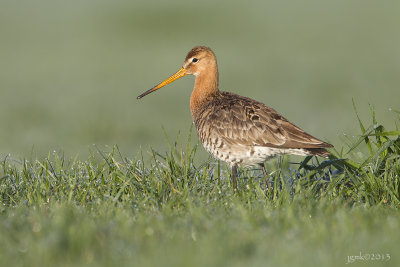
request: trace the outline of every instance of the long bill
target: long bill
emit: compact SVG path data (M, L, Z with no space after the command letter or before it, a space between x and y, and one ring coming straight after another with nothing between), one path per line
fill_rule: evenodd
M145 96L155 91L172 82L186 75L187 70L186 69L182 67L181 69L171 76L152 88L142 94L137 97L137 99L140 99Z

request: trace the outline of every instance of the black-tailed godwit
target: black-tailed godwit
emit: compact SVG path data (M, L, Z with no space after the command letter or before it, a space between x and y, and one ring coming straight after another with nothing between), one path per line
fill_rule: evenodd
M325 149L333 146L312 136L293 124L273 109L258 101L232 93L219 91L218 84L218 70L216 57L210 48L202 46L196 46L188 53L181 69L177 72L159 84L137 97L139 99L186 75L195 75L196 79L190 100L190 106L191 114L197 130L198 135L205 149L217 159L227 162L232 168L233 190L237 191L237 165L245 166L260 165L265 176L267 176L264 164L265 161L277 155L288 154L306 156L310 155L325 156L330 153Z

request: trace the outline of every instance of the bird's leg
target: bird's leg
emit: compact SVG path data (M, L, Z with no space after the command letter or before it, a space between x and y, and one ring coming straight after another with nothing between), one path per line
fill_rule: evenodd
M232 168L232 174L233 188L233 192L236 193L237 191L237 165L233 165Z
M267 179L267 174L264 163L259 164L261 165L264 177L266 177L266 181L267 189L269 192L271 187L270 186L269 176Z

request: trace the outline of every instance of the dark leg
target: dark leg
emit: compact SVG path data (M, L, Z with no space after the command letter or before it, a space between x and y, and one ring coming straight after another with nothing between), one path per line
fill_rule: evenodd
M267 177L267 174L264 163L259 164L261 165L264 177ZM269 192L270 188L270 182L268 177L266 180L267 189Z
M236 193L237 191L237 167L238 166L234 165L232 167L232 174L233 188L233 192Z

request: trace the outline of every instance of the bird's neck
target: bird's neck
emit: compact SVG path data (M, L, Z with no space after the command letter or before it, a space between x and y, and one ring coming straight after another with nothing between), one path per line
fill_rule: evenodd
M192 112L192 116L194 119L196 113L207 100L209 96L210 96L218 92L218 70L216 65L214 68L210 68L206 71L202 72L196 76L194 87L190 100L190 107Z

